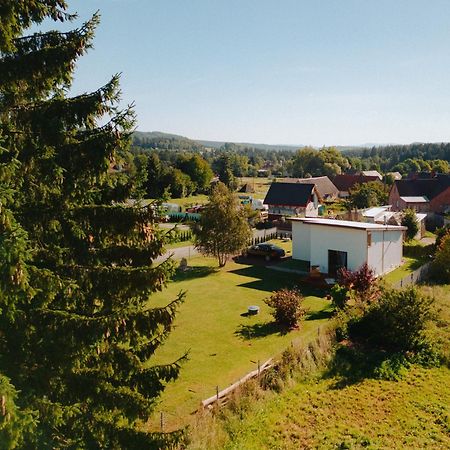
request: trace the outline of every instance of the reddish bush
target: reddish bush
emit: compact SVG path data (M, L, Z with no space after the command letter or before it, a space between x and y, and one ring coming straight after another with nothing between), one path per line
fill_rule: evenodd
M295 289L281 289L281 290L274 292L269 298L265 299L265 303L275 310L271 313L278 324L290 328L295 327L299 321L304 317L306 310L302 307L303 297L299 291Z
M368 292L373 286L376 280L375 273L365 262L359 269L355 271L351 271L345 268L341 268L338 272L338 277L337 282L342 286L344 286L348 289L352 289L359 294L363 294Z

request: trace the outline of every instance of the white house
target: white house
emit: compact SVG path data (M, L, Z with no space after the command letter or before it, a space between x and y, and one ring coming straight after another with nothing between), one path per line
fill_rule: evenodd
M292 258L300 260L309 261L311 266L317 266L321 273L335 276L339 268L344 267L355 271L365 263L374 270L377 276L387 273L401 265L402 259L403 234L407 227L327 219L311 218L290 218L292 225Z
M401 225L403 214L402 212L391 211L391 205L387 205L385 206L375 207L365 210L362 214L364 222L375 223L387 225ZM424 235L426 230L425 225L427 214L416 213L416 219L418 227L418 232L414 238L420 240Z

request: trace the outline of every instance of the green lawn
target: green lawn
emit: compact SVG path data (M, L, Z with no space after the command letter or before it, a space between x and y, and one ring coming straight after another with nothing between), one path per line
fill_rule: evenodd
M424 245L422 242L413 240L413 241L404 244L403 251L403 258L404 264L383 277L388 283L396 283L430 260L429 256L432 251L430 246Z
M168 250L176 248L184 247L193 245L193 242L188 240L189 241L177 242L176 242L165 245L165 249Z
M293 380L281 394L266 390L260 399L247 402L247 409L234 413L228 413L225 419L204 421L201 428L195 429L191 449L214 450L218 449L239 450L290 449L426 449L450 449L450 372L448 364L450 360L450 285L439 286L431 285L420 287L427 294L434 297L438 320L429 326L429 332L440 346L447 365L429 369L413 366L401 381L388 381L368 378L355 382L345 382L340 378L317 374L309 379Z
M427 259L419 258L407 257L403 257L403 263L401 266L385 275L383 278L385 280L389 283L395 283L399 281L403 278L410 274L428 261Z
M272 180L267 177L240 177L239 180L239 186L241 186L248 183L253 188L254 192L249 194L254 198L259 199L264 199L270 187Z
M173 199L171 199L167 202L177 204L185 208L190 206L206 204L208 201L208 196L204 194L200 194L196 195L183 198Z
M300 330L284 334L273 325L269 310L263 301L275 289L292 285L297 281L295 276L271 271L262 266L252 266L231 262L223 269L217 270L215 261L201 257L190 260L191 270L181 275L162 292L151 297L151 305L162 305L173 299L180 290L187 291L186 300L179 312L174 329L166 343L158 352L152 363L164 363L173 361L189 350L189 360L183 367L180 378L174 383L169 385L163 395L159 411L164 411L168 430L189 421L190 414L199 407L200 401L214 394L216 386L223 389L257 367L258 359L262 362L279 353L295 339L312 339L317 333L317 328L325 322L329 315L329 301L315 295L323 295L320 291L305 292L305 305L311 313ZM243 317L249 305L258 305L261 309L259 316ZM150 424L150 429L158 428L158 413Z

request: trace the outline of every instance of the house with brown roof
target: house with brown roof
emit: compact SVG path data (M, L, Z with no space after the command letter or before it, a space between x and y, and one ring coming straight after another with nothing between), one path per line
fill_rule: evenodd
M383 177L382 176L377 170L364 170L366 171L361 171L361 174L365 176L375 176L381 181Z
M447 213L450 209L450 175L446 174L437 174L430 178L417 178L402 180L396 180L391 189L389 197L389 202L392 206L392 211L401 211L408 208L414 209L418 212L429 213Z
M314 183L289 183L275 182L271 184L263 203L268 206L269 220L277 220L283 217L317 217L319 204L321 198Z
M310 184L314 184L316 187L320 197L324 200L331 200L337 198L339 194L339 190L337 188L333 183L328 176L319 176L321 177L299 178L284 178L280 181L284 182L295 183Z
M363 184L369 182L380 182L379 176L367 176L360 174L341 174L336 176L331 180L339 191L339 197L344 198L348 197L352 188L358 184Z

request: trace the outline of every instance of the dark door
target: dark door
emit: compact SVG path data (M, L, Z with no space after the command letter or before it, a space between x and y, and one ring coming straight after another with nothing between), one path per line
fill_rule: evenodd
M337 271L341 268L347 268L347 252L341 251L332 250L328 250L328 273L334 277L337 275Z

